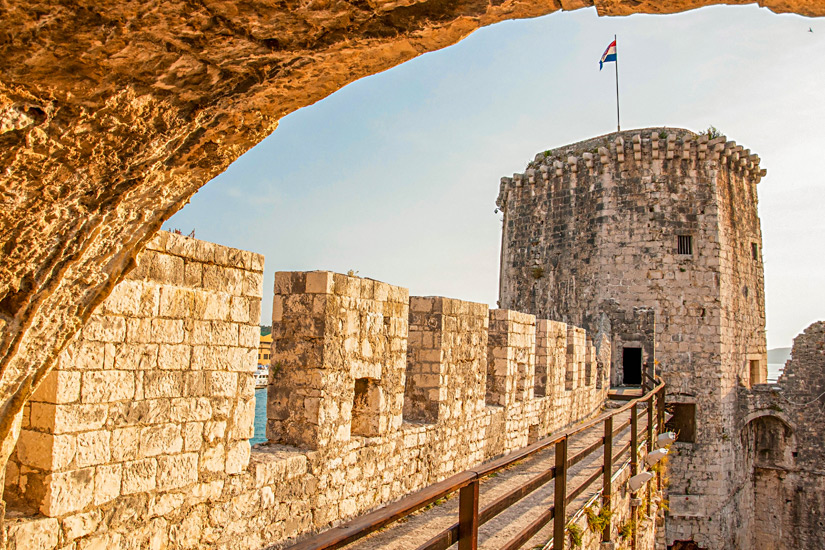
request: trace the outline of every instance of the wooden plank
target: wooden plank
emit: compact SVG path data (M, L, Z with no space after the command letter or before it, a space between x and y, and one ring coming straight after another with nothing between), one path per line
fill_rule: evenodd
M570 468L588 456L602 446L604 442L604 438L600 438L589 446L578 453L568 460L567 467Z
M523 530L504 545L500 550L516 550L520 548L545 526L550 521L554 519L554 507L552 507L543 513L527 526Z
M479 505L479 482L477 478L475 481L460 489L459 500L459 535L458 550L477 550L478 540L479 515L478 511Z
M446 550L451 546L458 541L459 533L458 535L459 524L455 523L449 528L435 536L425 543L419 546L416 550Z
M480 514L479 524L482 525L540 487L552 480L555 476L555 467L553 467L497 499L488 505L484 507Z
M630 462L631 476L637 475L638 471L638 449L639 445L638 438L638 412L635 402L631 408L631 443L630 441L631 451Z
M571 493L567 497L566 499L568 503L572 502L575 498L582 494L592 483L602 475L604 469L600 466L594 473Z
M566 438L557 442L555 452L555 463L556 475L554 491L554 550L564 550L566 514L567 456L568 441Z
M647 411L646 442L646 446L647 454L650 454L653 450L653 433L654 411L654 400L655 396L652 394L647 402L646 413ZM652 499L651 486L648 484L647 489L649 498L646 499L646 508L645 513L649 518L652 513L652 505L651 503Z
M455 475L443 481L425 488L385 507L355 519L345 524L321 533L291 546L288 550L322 550L339 548L387 525L468 484L478 477L474 472L466 471Z

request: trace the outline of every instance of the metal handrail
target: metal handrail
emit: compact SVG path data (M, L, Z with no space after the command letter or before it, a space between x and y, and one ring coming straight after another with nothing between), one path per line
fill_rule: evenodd
M634 470L639 445L637 430L637 405L645 403L648 420L645 437L649 447L652 443L652 428L653 404L657 404L657 431L662 431L664 407L664 382L659 378L655 387L645 394L579 425L566 429L493 461L454 475L438 483L426 487L395 502L351 521L308 538L288 548L288 550L330 550L342 547L415 512L443 497L459 490L459 521L436 535L417 550L445 549L457 542L459 550L477 550L478 527L485 523L543 485L555 479L555 504L512 539L504 548L514 550L521 546L550 521L554 520L554 540L560 541L555 550L563 550L567 503L579 495L601 475L604 479L601 505L609 507L612 491L609 480L615 463L630 449L636 449L631 455L631 463ZM485 477L550 447L555 446L555 466L547 470L492 502L479 512L479 482ZM602 447L605 449L603 464L568 497L566 488L568 468ZM568 442L570 438L600 424L604 424L605 436L568 459ZM631 441L617 453L613 454L613 438L629 426L633 429ZM631 409L632 419L613 430L613 418ZM604 531L604 540L609 541L609 524Z

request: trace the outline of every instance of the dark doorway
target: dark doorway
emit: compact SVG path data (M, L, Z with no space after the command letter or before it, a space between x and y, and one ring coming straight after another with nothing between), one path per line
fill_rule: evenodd
M623 385L641 385L642 379L642 348L627 348L626 346L623 350L622 362L623 368Z

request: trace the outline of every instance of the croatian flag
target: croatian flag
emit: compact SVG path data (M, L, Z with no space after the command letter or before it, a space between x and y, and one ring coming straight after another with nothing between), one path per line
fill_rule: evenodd
M604 63L613 62L617 62L616 45L616 39L607 47L599 62L601 71Z

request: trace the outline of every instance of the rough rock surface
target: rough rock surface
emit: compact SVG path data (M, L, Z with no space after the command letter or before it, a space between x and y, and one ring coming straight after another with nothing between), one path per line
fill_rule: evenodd
M294 2L247 0L60 2L0 0L0 211L0 471L13 447L24 403L66 343L134 263L134 257L157 230L201 186L274 130L281 116L320 99L357 78L381 71L426 52L451 45L479 27L505 20L594 5L591 0L553 0L367 1L317 0ZM698 0L596 0L600 14L676 12L718 2ZM777 11L793 11L807 15L825 15L825 6L817 0L766 0L763 5Z

